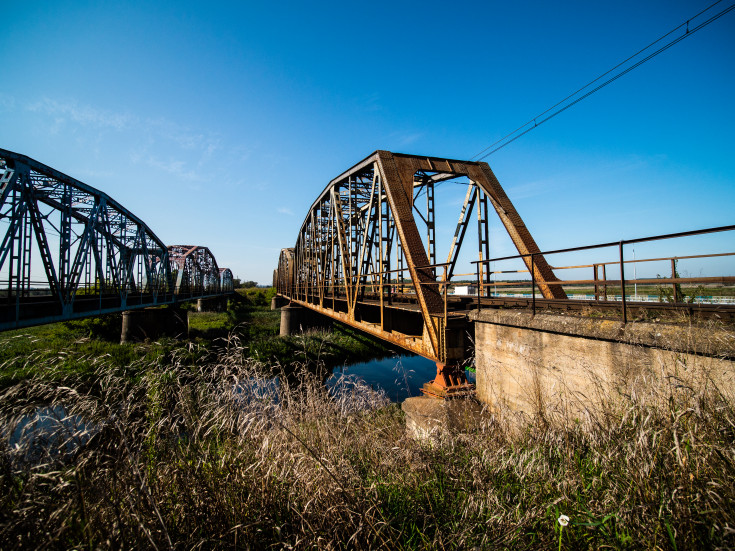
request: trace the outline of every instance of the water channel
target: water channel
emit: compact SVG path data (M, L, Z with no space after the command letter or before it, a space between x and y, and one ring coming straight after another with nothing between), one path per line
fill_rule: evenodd
M421 395L420 389L424 383L434 379L436 375L436 363L420 356L410 355L398 355L335 368L332 376L327 382L328 387L340 374L350 377L360 378L367 384L375 389L381 389L392 402L400 402L409 397ZM475 372L466 371L468 381L475 383Z

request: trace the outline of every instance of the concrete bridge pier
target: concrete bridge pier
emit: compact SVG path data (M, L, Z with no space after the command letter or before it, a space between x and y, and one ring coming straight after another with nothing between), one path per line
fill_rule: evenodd
M161 308L149 308L123 311L122 317L121 343L136 342L168 336L176 338L188 335L188 318L186 313L177 306L168 306Z
M197 299L196 310L198 312L219 312L224 311L227 307L227 296L218 296L220 297L202 298Z
M330 331L333 326L333 320L309 309L292 303L281 308L281 313L280 336L288 336L304 332L310 329L316 329Z
M271 305L271 310L274 310L279 309L289 304L289 300L283 297L277 295L272 298Z
M304 308L300 306L292 304L289 304L281 308L280 336L288 336L299 332L301 324L301 320L304 314Z
M474 398L470 396L461 397L456 399L437 399L424 396L408 398L400 405L406 417L406 428L409 435L420 440L429 440L440 439L442 436L480 430L489 423L489 415L486 408Z

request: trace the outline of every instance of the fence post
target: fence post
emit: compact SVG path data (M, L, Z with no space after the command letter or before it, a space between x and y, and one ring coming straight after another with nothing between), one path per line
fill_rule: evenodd
M481 309L481 303L479 291L480 270L479 265L479 261L476 265L477 285L476 290L477 288L477 295L478 313Z
M532 252L531 257L531 266L532 286L531 290L532 298L532 313L535 317L536 310L535 291L536 282L535 284L535 270L534 268L535 264L534 255Z
M672 283L673 289L673 302L677 304L680 300L678 290L677 283ZM676 260L672 258L671 261L671 274L672 280L677 280Z
M622 292L623 323L626 324L627 322L627 310L626 306L625 285L624 267L623 250L623 243L622 239L619 243L620 269L621 284Z

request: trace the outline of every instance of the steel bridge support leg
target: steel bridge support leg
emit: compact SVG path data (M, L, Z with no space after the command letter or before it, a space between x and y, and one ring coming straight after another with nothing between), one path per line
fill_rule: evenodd
M467 382L465 371L462 366L456 363L441 363L437 362L437 374L434 380L424 384L421 390L426 396L444 399L449 399L463 397L467 397L474 394L474 385Z

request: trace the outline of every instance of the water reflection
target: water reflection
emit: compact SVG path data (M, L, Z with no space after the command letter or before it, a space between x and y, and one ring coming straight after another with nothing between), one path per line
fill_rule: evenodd
M401 355L335 368L332 375L326 383L328 387L334 386L340 375L359 378L374 388L383 390L389 399L394 402L400 402L409 397L421 395L420 389L424 383L434 379L436 375L436 363L420 356ZM467 372L468 380L474 383L474 372Z
M59 403L55 405L38 407L33 414L21 417L15 424L5 428L4 435L8 442L14 461L27 464L37 464L47 460L67 461L81 447L98 431L97 427L77 415L68 414L65 407Z

